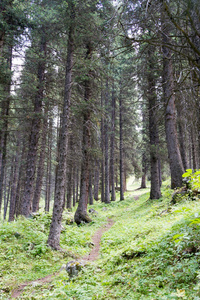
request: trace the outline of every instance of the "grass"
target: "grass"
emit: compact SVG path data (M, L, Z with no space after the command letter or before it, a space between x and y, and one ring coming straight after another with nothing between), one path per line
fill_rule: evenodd
M61 237L61 247L66 249L66 253L53 251L46 246L50 220L50 215L41 214L33 219L20 219L13 223L2 223L0 229L0 299L9 299L12 289L21 283L43 277L60 270L61 266L71 260L70 253L78 257L82 256L90 251L89 244L91 237L97 229L105 224L108 217L112 218L115 222L112 228L103 234L102 238L100 258L96 261L85 266L76 278L70 279L64 269L55 276L52 282L43 285L34 283L26 287L19 299L82 299L86 300L101 299L128 299L132 300L143 299L192 299L196 300L200 299L200 273L199 269L200 259L200 217L199 200L192 201L187 197L182 197L176 205L170 205L172 192L165 183L162 193L162 198L158 200L149 200L149 195L146 190L133 191L137 186L130 181L124 201L116 201L108 205L98 202L92 206L98 213L93 222L78 227L74 224L66 226L65 222L72 217L73 213L64 212L63 223L64 228ZM137 195L141 195L137 201L133 198Z

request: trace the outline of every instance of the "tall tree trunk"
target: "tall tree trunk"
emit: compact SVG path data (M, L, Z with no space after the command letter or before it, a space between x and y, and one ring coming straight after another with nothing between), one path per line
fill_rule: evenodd
M40 46L40 52L41 54L38 63L38 72L37 76L38 80L38 85L37 90L34 101L34 114L31 125L31 134L30 132L28 151L26 165L26 175L24 191L22 201L22 209L21 214L27 217L31 214L32 210L32 204L34 188L35 178L35 172L37 160L38 147L38 143L40 135L41 124L42 104L44 93L45 68L46 52L46 44L47 46L45 34L43 27L43 32L41 37Z
M2 121L0 128L0 214L1 216L1 211L3 195L3 183L5 170L6 162L7 148L8 128L8 119L10 106L11 94L10 96L11 82L11 78L12 58L12 46L8 46L8 50L6 55L6 59L7 69L8 69L10 73L7 79L3 84L3 98L1 101L1 123Z
M95 163L94 179L94 198L97 202L99 198L99 182L100 170L100 166L99 159L97 159Z
M61 126L59 140L58 162L56 176L55 189L54 202L53 213L48 240L48 245L54 249L60 249L60 237L61 229L62 215L64 207L64 199L65 189L67 161L67 152L68 136L69 116L69 112L71 96L72 71L73 63L74 42L73 39L73 22L72 22L69 31L68 41L67 56L66 70L65 81L65 88L63 109ZM71 22L74 18L74 12L72 7Z
M79 199L79 169L77 166L76 175L76 203L78 203Z
M108 146L109 142L109 137L108 133L109 129L108 123L109 109L109 101L108 96L109 98L108 91L108 78L106 82L105 100L105 105L106 117L104 123L104 134L105 152L105 197L104 202L106 203L110 203L110 190L109 173L109 148Z
M45 158L46 150L45 152L46 146L47 127L47 119L44 115L43 121L43 125L41 138L40 153L39 161L37 171L37 176L35 189L34 194L32 208L33 206L33 212L35 212L39 210L39 203L41 195L42 185L43 185L44 167ZM47 111L46 110L45 115L47 114Z
M72 209L72 197L73 173L72 175L73 169L72 162L73 144L73 138L72 134L69 135L68 148L68 155L67 162L68 166L67 175L67 203L66 208L70 210Z
M104 117L102 114L101 121L101 151L102 155L101 164L101 202L105 202L105 166L104 151L105 153L104 148ZM103 95L101 91L101 107L103 110Z
M82 147L82 154L81 173L80 196L79 204L75 213L74 220L78 225L82 222L88 222L86 223L93 221L89 217L87 213L87 209L89 192L89 183L90 161L91 159L89 150L91 146L91 110L89 101L91 97L91 69L86 76L85 83L85 93L84 97L85 105L86 106L83 112L83 124ZM89 42L86 46L87 48L86 59L88 62L91 58L92 48Z
M16 216L19 216L21 212L21 200L23 192L22 187L23 189L24 183L23 185L25 178L25 162L26 152L26 148L25 137L22 141L22 146L23 144L21 151L20 159L20 163L18 177L17 188L16 193L15 208L15 212Z
M89 181L89 204L92 205L93 205L93 196L92 181L92 174L90 170Z
M5 198L4 205L4 219L5 221L8 207L10 200L11 189L13 180L14 173L14 169L13 162L14 164L14 159L12 159L12 163L10 172L9 181L7 189L7 191L6 190L6 186L5 188L5 192L4 198L5 196L4 200ZM5 176L6 178L6 175ZM7 195L6 193L7 192Z
M142 173L141 184L141 188L146 188L146 182L147 164L147 152L146 148L147 148L146 136L148 131L147 127L146 114L146 106L145 104L145 109L143 106L142 115L142 127L143 125L142 132L142 143L143 147L142 160Z
M123 153L123 111L122 98L121 91L120 89L119 102L119 122L120 138L119 142L120 158L120 201L124 200L124 170Z
M11 192L10 201L9 219L9 222L14 221L14 217L16 204L17 186L19 171L19 157L20 153L19 149L20 143L19 138L17 142L17 147L18 149L14 159L14 168L12 182Z
M147 161L145 152L143 152L142 157L142 173L141 186L142 190L144 188L146 188L146 179L147 165L146 161Z
M71 161L68 166L67 184L67 203L66 208L69 210L73 209L72 208L72 166Z
M77 168L73 167L73 207L75 207L76 203L76 169Z
M112 89L112 94L111 117L111 137L110 154L110 172L111 190L111 201L115 201L116 200L115 189L115 158L114 154L115 146L115 117L116 101L114 91L114 83Z
M155 74L154 76L155 71L154 67L155 63L153 57L155 50L152 46L148 51L148 71L147 75L148 87L147 94L149 106L149 126L150 148L150 152L151 174L151 182L150 199L159 199L161 196L160 186L159 165L159 155L158 151L159 147L159 141L157 123L157 104L156 85Z
M49 212L50 208L51 195L52 189L52 153L52 142L53 144L52 137L52 133L53 121L51 117L49 121L48 139L48 144L47 163L46 180L46 185L45 202L45 211L48 212Z
M177 107L178 126L178 138L180 147L180 151L183 164L184 170L188 169L188 165L187 150L187 139L188 137L186 127L186 117L184 112L185 108L185 100L186 102L185 98L182 104L182 99L179 100L179 104Z
M166 20L163 12L162 21L162 29L163 43L162 47L163 55L163 90L165 105L165 127L167 146L170 166L171 176L171 188L173 189L182 186L182 175L184 172L183 164L182 161L179 147L176 126L176 119L175 98L174 83L173 68L170 48L166 45L170 44L169 37L169 31L168 20Z
M184 124L183 125L180 119L178 126L179 132L179 140L181 156L183 164L184 170L188 169L188 163L186 147L186 132L184 128L185 127Z

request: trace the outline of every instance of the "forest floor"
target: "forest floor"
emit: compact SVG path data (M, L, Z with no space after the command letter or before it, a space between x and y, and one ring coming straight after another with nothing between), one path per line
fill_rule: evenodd
M92 238L92 242L93 247L89 254L86 255L81 258L81 261L85 261L89 262L94 261L98 258L99 254L101 238L103 233L111 228L114 223L115 222L111 219L108 219L108 222L102 227L96 231ZM54 276L58 274L58 271L57 273L51 274L39 279L33 281L27 282L26 282L22 284L12 291L11 298L11 299L19 297L24 289L26 287L29 285L43 285L48 283L52 281Z
M66 251L52 251L46 244L51 218L51 214L40 213L32 219L26 219L22 218L12 223L5 222L0 225L0 299L5 300L13 299L50 300L58 299L63 300L108 300L112 299L143 300L162 300L175 299L200 300L200 218L199 199L191 201L189 195L181 196L175 205L171 203L172 191L166 182L162 190L162 198L158 200L149 200L149 189L137 190L139 183L131 181L126 192L124 201L119 201L119 194L116 201L106 205L99 201L89 208L93 208L97 212L92 216L93 222L79 226L71 222L74 212L65 211L63 215L63 230L61 234L61 247ZM78 276L70 277L66 271L66 264L72 261L85 262Z

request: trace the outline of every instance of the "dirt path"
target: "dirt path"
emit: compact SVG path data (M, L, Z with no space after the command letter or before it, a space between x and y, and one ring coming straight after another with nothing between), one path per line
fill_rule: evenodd
M111 228L114 223L115 222L111 219L108 219L108 223L101 228L96 231L96 232L92 238L92 242L94 245L94 246L91 252L87 255L82 258L82 260L89 261L95 261L98 257L99 256L100 244L101 238L103 233Z
M94 261L98 258L99 254L101 238L103 233L111 228L114 223L114 221L108 218L108 223L101 228L97 230L93 237L92 238L92 242L94 245L94 246L90 253L82 258L81 260L84 261ZM11 298L9 299L13 299L19 297L22 292L26 286L36 283L36 284L40 284L42 285L44 284L52 281L54 276L58 274L59 272L52 274L47 276L43 278L38 279L33 281L26 282L14 290L12 291Z

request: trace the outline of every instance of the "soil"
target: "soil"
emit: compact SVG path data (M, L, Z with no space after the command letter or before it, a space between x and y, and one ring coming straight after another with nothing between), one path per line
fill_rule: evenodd
M89 254L81 258L81 261L85 261L90 262L95 261L98 257L99 256L100 244L101 238L103 233L111 228L114 223L114 221L113 220L108 218L108 220L107 224L103 227L97 230L92 239L93 248ZM47 276L43 278L38 279L33 281L23 283L22 285L18 286L18 288L12 291L11 298L11 299L19 297L22 292L26 286L36 283L36 284L40 284L42 285L52 281L54 276L55 276L59 273L58 272Z
M94 246L91 252L87 255L82 258L82 260L89 261L95 261L98 257L99 256L100 244L101 238L103 233L111 228L114 223L115 222L111 219L108 219L108 223L103 227L96 231L96 232L92 238L92 242L94 245Z

